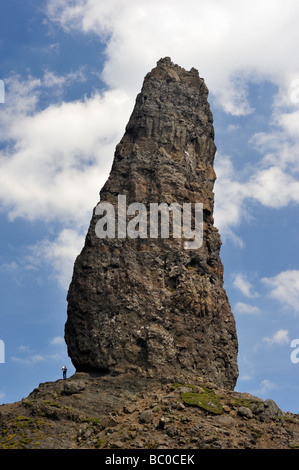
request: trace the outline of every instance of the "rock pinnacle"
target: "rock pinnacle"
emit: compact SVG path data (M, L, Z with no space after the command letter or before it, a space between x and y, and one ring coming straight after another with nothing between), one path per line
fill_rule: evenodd
M145 76L141 92L137 96L135 105L121 141L116 147L110 175L100 193L100 200L94 209L84 246L75 262L73 275L68 294L68 307L65 337L69 354L77 371L97 371L103 373L120 373L131 372L148 377L195 377L202 376L220 386L233 390L238 376L237 356L238 346L234 317L223 284L223 267L220 257L221 240L213 218L215 173L213 167L215 152L213 118L208 101L208 88L196 69L187 71L166 57L158 61L156 67ZM183 215L188 207L194 210L196 204L202 208L202 243L188 245L190 230L195 234L197 217L191 212L189 232L179 232L179 226L175 226L175 211L169 209L181 207ZM169 219L155 218L151 208L167 207ZM115 209L115 219L112 218L111 206ZM106 231L107 237L100 236Z

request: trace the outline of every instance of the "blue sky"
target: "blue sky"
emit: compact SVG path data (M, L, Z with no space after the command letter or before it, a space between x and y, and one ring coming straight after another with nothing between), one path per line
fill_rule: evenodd
M5 84L5 103L0 104L0 220L1 224L0 277L1 306L0 317L0 339L5 343L5 362L0 364L0 403L14 402L26 396L41 382L56 380L62 377L61 368L65 362L71 375L74 371L63 340L66 317L66 296L75 257L81 250L93 207L97 204L99 192L109 174L115 146L122 136L144 77L161 57L170 56L174 62L188 69L196 67L210 90L209 99L214 117L217 151L215 162L217 178L215 186L215 223L221 234L225 286L236 321L239 341L239 378L235 389L275 400L284 411L299 412L299 363L291 362L291 341L299 337L299 258L297 246L299 230L299 61L297 52L299 7L297 0L224 0L158 0L104 0L100 2L92 0L11 0L2 2L0 20L0 78Z

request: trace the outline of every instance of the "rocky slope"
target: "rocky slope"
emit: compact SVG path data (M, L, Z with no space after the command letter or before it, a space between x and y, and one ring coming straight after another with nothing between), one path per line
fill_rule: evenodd
M80 372L68 379L41 384L30 395L19 402L0 406L0 449L7 449L204 449L292 449L299 448L299 420L298 415L282 412L272 400L262 400L252 395L220 388L201 377L184 382L186 375L166 378L163 382L130 374L101 376Z
M202 375L219 385L233 389L238 375L237 357L238 345L234 318L223 285L223 268L219 254L221 243L218 231L214 226L213 214L215 173L213 167L215 152L213 118L207 99L208 89L196 69L186 70L172 63L169 58L163 58L147 75L122 139L116 147L111 173L100 193L100 202L112 205L115 211L116 227L109 225L109 238L98 238L96 231L101 219L98 214L99 203L95 208L84 246L75 263L73 276L68 295L68 317L64 331L69 354L77 371L120 372L139 370L149 377L156 377L171 373ZM170 204L178 204L182 210L185 204L192 204L192 223L196 228L195 203L203 204L203 245L186 248L189 236L179 223L180 236L176 237L177 225L170 223L169 238L162 236L160 220L157 237L151 231L149 211L152 204L167 204L168 217ZM126 199L125 211L133 204L143 204L147 211L146 220L141 217L139 225L128 214L123 225L119 218L120 204L118 199L120 195Z

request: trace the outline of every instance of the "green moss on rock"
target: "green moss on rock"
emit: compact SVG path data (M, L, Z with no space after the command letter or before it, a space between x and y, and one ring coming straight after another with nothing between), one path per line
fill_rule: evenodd
M202 409L211 413L216 414L223 414L223 408L218 396L212 391L207 387L203 386L202 389L205 391L200 393L190 392L185 392L180 395L182 399L185 404L193 406L197 406Z

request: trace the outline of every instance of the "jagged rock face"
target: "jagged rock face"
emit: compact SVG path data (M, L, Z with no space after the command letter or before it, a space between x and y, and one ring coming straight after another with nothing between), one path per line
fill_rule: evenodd
M218 231L213 224L213 187L215 179L213 164L215 153L213 119L207 99L209 90L195 68L187 71L165 58L160 60L152 71L147 74L122 140L117 146L110 175L100 194L100 203L107 202L115 206L116 222L115 237L101 239L96 233L96 224L101 219L95 207L82 252L76 259L72 281L68 293L68 316L65 328L65 337L71 359L78 371L98 370L108 372L122 372L133 370L144 375L169 377L177 374L189 376L204 376L218 385L233 389L238 376L237 355L238 349L235 322L223 284L223 268L219 254L221 243ZM146 236L120 238L118 230L117 208L119 195L125 196L127 207L133 203L142 203L148 210L150 203L203 204L203 242L200 248L186 249L184 237L174 238L170 227L170 238L152 238L148 229ZM127 225L132 217L127 214Z

